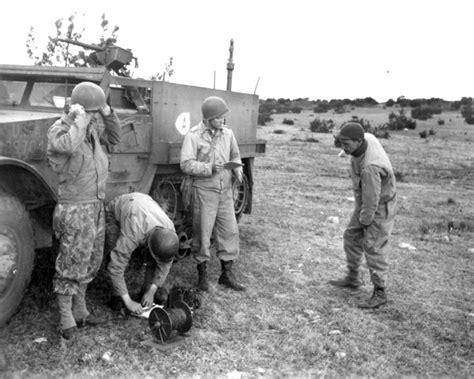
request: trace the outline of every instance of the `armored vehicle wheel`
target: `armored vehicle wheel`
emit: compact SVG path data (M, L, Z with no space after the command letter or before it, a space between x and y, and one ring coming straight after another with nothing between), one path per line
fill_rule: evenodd
M179 240L179 250L177 255L174 259L179 260L183 259L189 255L190 255L191 251L192 235L192 227L180 227L182 228L178 228L177 232Z
M4 324L13 315L21 301L32 272L34 257L34 247L33 232L31 223L28 213L22 203L12 196L0 191L0 326Z
M238 220L241 215L246 208L250 193L249 183L247 178L244 174L242 183L238 183L237 181L234 181L232 186L234 202L234 211Z
M151 193L151 197L156 201L165 212L172 221L174 221L176 217L178 200L178 194L176 188L171 181L163 180L155 187Z

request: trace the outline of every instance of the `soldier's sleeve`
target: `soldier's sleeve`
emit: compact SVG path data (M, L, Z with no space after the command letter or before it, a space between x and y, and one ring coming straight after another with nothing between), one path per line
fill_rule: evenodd
M381 189L381 181L380 168L374 165L370 165L365 167L361 176L361 181L362 193L361 191L362 201L359 217L360 223L367 226L372 223L379 204Z
M87 131L85 127L79 127L79 126L70 115L63 115L63 117L55 122L49 129L47 133L48 143L48 150L55 153L70 154L74 153L82 142L84 141Z
M163 262L159 261L161 262L157 262L152 281L153 285L154 284L158 287L162 287L168 275L173 263L173 261L167 262Z
M234 134L232 133L231 132L230 147L230 154L229 161L240 163L241 163L241 159L240 152L237 141Z
M118 117L115 112L111 108L111 113L108 115L101 115L104 121L105 129L100 138L102 144L115 145L119 144L121 137L121 128L120 121Z
M241 160L240 152L237 141L233 132L231 132L230 147L230 154L229 161L230 161L238 163L242 163ZM243 172L243 168L242 167L238 167L234 169L233 170L233 171L237 176L241 176Z
M189 132L185 137L183 143L181 151L180 162L180 166L182 171L188 175L204 177L208 177L212 176L212 163L208 162L201 162L197 160L198 143L197 139L192 137L194 136Z
M127 237L122 231L110 256L110 261L107 268L115 293L120 296L127 294L128 292L124 276L125 271L133 251L138 247L138 243Z

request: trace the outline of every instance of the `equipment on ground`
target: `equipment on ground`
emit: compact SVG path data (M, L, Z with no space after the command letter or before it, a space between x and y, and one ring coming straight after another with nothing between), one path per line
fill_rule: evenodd
M175 304L179 302L183 302L187 304L194 313L201 305L201 299L200 292L196 288L184 287L173 287L170 292L168 296L167 305L170 308L174 308Z
M189 331L192 326L193 318L192 312L189 306L184 302L178 301L173 304L173 308L164 308L156 307L151 310L148 320L151 331L156 340L162 344L176 336L176 332L181 335Z

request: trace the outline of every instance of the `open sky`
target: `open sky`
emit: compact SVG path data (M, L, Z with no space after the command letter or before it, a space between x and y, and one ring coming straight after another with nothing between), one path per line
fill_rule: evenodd
M36 39L40 49L46 45L47 36L55 33L54 21L76 13L76 24L86 29L83 40L88 43L98 42L101 34L100 23L103 12L112 25L120 26L117 45L132 49L140 67L134 70L134 76L146 78L162 70L169 57L173 57L175 74L170 80L177 83L209 87L219 88L225 90L227 74L226 68L230 40L234 39L234 57L233 90L248 93L257 93L260 98L301 98L320 99L372 97L381 102L403 96L408 98L439 97L448 100L457 100L464 96L474 96L474 3L470 0L238 0L130 0L15 0L2 3L2 19L0 23L1 53L0 64L30 64L25 45L30 27L34 26Z

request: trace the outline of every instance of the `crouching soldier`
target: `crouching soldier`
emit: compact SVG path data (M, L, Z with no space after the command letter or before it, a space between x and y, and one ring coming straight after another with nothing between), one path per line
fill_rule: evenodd
M98 324L101 320L91 315L86 306L85 297L87 286L94 278L102 263L105 232L105 218L103 202L108 171L108 158L100 144L116 145L120 140L120 122L114 111L106 104L104 91L94 83L82 82L74 87L71 96L71 106L69 112L65 114L50 127L47 134L48 138L47 154L50 165L58 176L58 202L55 208L53 218L53 229L59 244L53 287L58 299L61 333L64 338L71 339L76 335L78 326Z
M155 303L162 303L164 299L156 299L157 291L163 286L179 248L179 240L172 221L155 201L149 196L142 193L134 192L116 197L106 205L107 229L111 228L114 224L119 227L116 242L107 241L114 246L110 254L110 259L107 268L116 295L121 297L126 307L130 312L138 314ZM146 256L146 269L144 282L142 288L142 296L139 304L130 297L125 281L124 274L132 254L138 247L143 247L143 252Z
M386 284L388 267L387 256L389 238L393 227L396 208L396 183L392 166L386 153L382 146L375 136L369 133L365 133L361 125L354 122L349 122L342 127L337 137L338 142L346 154L351 154L351 174L355 199L355 208L349 223L344 233L344 248L347 260L348 274L343 279L330 281L335 286L353 289L358 289L362 284L360 276L360 268L364 254L366 259L374 289L372 297L366 301L359 304L359 308L375 308L387 303Z

